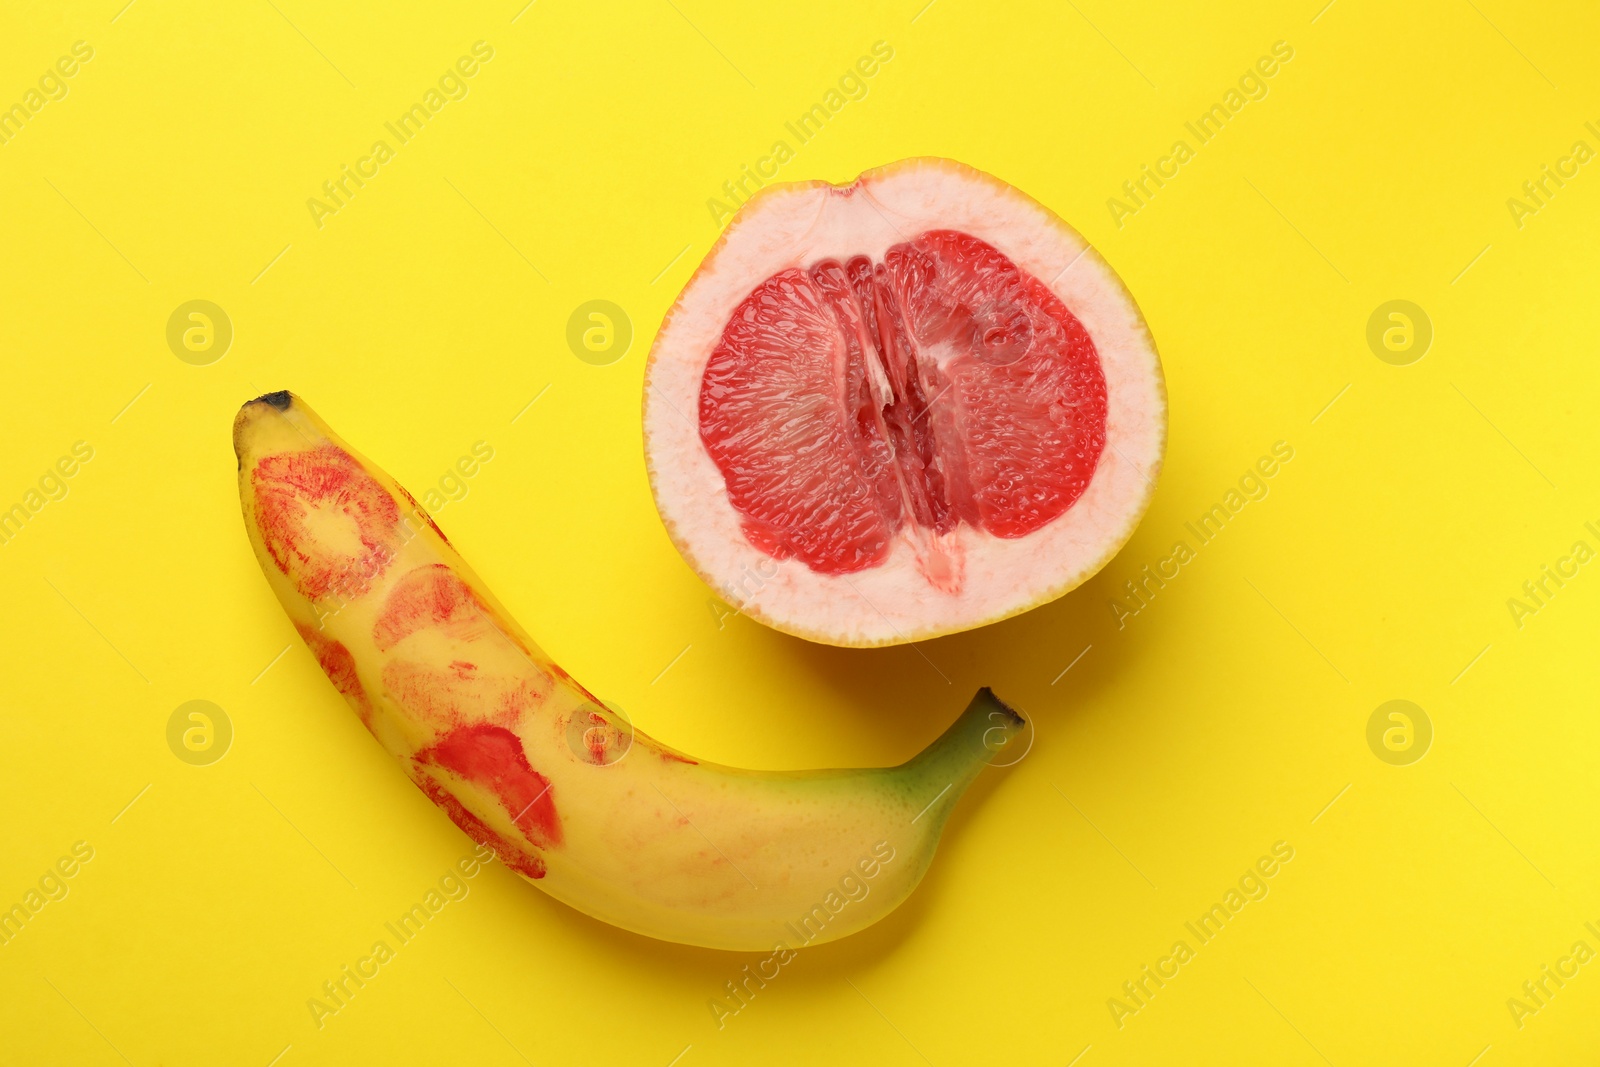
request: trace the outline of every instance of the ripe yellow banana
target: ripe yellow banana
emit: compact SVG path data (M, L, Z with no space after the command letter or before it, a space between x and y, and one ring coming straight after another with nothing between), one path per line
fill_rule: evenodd
M574 908L614 925L659 939L721 949L762 950L830 941L868 926L901 904L924 875L947 817L970 782L1026 725L1019 715L984 689L948 731L914 759L895 768L762 773L699 762L643 735L554 664L509 617L408 492L348 447L297 396L278 391L244 404L233 425L242 507L248 534L271 587L327 675L405 772L468 836L495 849L503 863Z

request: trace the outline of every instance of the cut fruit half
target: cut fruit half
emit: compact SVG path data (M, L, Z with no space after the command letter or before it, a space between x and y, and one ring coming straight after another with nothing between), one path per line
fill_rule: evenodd
M1160 361L1141 313L1115 273L1075 230L1031 198L993 176L945 159L911 159L868 172L849 185L808 182L768 186L743 206L669 312L649 355L644 402L646 457L658 510L675 545L697 573L731 605L776 629L834 645L879 645L912 641L994 622L1060 596L1098 571L1127 540L1149 503L1163 453L1166 406Z

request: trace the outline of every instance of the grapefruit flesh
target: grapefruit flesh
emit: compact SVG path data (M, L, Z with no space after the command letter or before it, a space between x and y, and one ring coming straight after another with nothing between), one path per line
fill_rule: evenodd
M777 558L795 557L816 572L843 575L883 564L893 538L907 524L944 535L963 522L1005 539L1026 536L1058 517L1079 498L1093 473L1105 444L1106 388L1092 339L1062 302L993 247L963 232L928 231L889 249L881 264L859 255L785 270L763 281L736 309L706 367L699 400L700 436L720 471L750 542Z
M777 628L835 644L894 644L992 622L1059 595L1097 571L1126 540L1149 501L1165 438L1165 400L1158 358L1137 308L1106 263L1066 223L1000 180L946 160L910 160L868 173L846 187L817 182L768 187L746 204L685 290L656 339L647 373L645 429L652 484L666 527L686 559L731 605Z

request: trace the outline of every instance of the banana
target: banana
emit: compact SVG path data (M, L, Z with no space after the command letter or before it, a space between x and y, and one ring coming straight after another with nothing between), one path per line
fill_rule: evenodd
M488 592L422 507L388 475L347 447L302 400L284 390L245 403L233 424L242 509L250 539L269 584L327 676L410 779L473 839L494 849L503 863L559 900L604 922L666 941L741 952L824 943L861 930L896 908L924 877L947 819L966 787L1025 729L1025 719L984 689L944 735L911 761L893 768L764 773L701 762L645 736L551 661Z

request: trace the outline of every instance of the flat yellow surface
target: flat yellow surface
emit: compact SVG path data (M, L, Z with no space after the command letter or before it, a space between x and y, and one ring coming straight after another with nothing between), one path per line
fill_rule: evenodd
M9 1064L1044 1064L1580 1064L1600 1039L1600 861L1596 854L1600 476L1596 471L1600 102L1592 6L1460 0L1421 4L988 4L949 0L794 7L686 0L409 5L97 0L0 15L0 121L0 340L6 408L0 508L21 507L0 547L4 688L0 902L28 915L0 949L0 1059ZM643 361L662 315L719 232L713 204L782 140L793 150L778 178L839 180L910 154L955 157L1015 183L1084 231L1120 273L1146 312L1168 371L1172 435L1154 506L1125 552L1076 594L999 626L914 647L856 652L809 645L726 613L673 551L650 502L638 424ZM1037 719L1036 747L1010 771L989 771L959 809L928 879L908 905L865 934L804 952L719 1030L708 1004L751 958L652 943L588 920L492 865L319 1028L307 1006L472 848L360 729L272 600L241 531L228 427L241 400L289 387L416 493L440 488L439 524L556 659L668 744L722 762L767 768L896 763L920 749L987 683ZM574 355L567 320L593 299L623 308L634 336L614 363ZM188 700L211 701L218 761L191 753L168 720ZM829 121L804 144L785 125L820 103ZM870 77L846 77L878 41L893 53ZM417 102L428 119L404 141L388 129ZM1217 504L1227 522L1204 544L1190 527ZM451 470L481 442L494 457L457 482ZM173 312L197 299L222 309L209 326ZM1204 941L1190 928L1216 904L1227 920ZM1217 103L1226 119L1203 140L1189 127ZM1293 459L1251 476L1276 445Z

